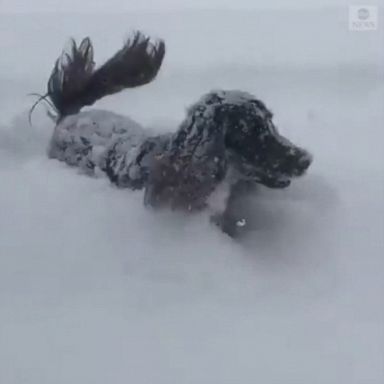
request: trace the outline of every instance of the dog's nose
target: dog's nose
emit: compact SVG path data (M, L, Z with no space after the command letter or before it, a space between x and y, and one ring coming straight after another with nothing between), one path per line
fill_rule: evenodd
M307 153L301 157L298 162L300 169L305 170L311 165L313 159L311 155L308 153Z

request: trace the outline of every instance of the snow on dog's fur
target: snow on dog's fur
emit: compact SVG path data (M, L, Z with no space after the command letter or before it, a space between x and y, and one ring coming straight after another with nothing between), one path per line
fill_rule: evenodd
M144 85L155 78L161 66L166 51L163 41L153 42L139 31L112 58L99 68L95 69L92 44L89 38L85 38L78 47L73 40L70 53L64 52L57 61L49 80L47 94L42 97L50 103L56 113L56 126L49 146L49 156L79 167L89 174L101 169L117 187L145 190L144 204L154 207L166 206L191 211L202 209L219 194L223 198L222 213L216 220L225 231L233 234L235 218L226 216L226 199L233 200L233 194L245 188L238 188L241 183L249 185L256 183L272 188L283 188L289 186L291 178L303 175L311 163L311 157L309 153L293 144L279 134L272 120L272 114L262 102L250 94L240 91L213 91L203 96L189 108L186 117L176 132L155 136L130 118L106 111L94 110L80 113L81 107L92 105L96 100L124 89ZM222 184L229 186L227 193L220 193Z

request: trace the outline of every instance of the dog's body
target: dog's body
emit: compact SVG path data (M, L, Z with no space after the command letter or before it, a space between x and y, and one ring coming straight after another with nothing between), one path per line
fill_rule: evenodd
M242 180L254 180L254 175L248 175L244 170L240 171L240 163L235 168L235 162L229 163L230 151L222 148L212 148L217 154L200 153L203 139L210 145L215 144L211 140L216 140L214 136L218 136L221 142L224 138L224 129L219 128L218 132L213 132L212 137L202 137L210 134L205 128L201 131L195 126L197 118L214 121L217 117L214 110L216 105L211 104L209 100L220 96L222 101L233 103L247 99L251 100L252 96L240 91L220 91L207 94L191 107L185 120L181 125L178 131L160 135L147 129L128 117L108 111L95 109L64 117L56 126L48 150L48 157L63 161L69 165L80 168L83 172L91 175L103 173L119 188L141 189L148 185L148 181L155 177L149 173L159 165L164 166L164 159L183 148L187 153L182 155L190 157L187 165L191 168L193 161L199 161L207 167L212 162L211 176L217 181L212 186L212 190L224 179L230 184L235 184ZM193 149L198 150L194 154Z
M145 148L151 144L161 147L160 143L167 143L166 136L153 136L136 122L129 118L109 111L101 110L91 110L67 116L56 125L48 150L49 157L64 161L69 165L78 167L83 171L90 174L101 170L109 177L111 181L119 187L125 187L133 189L139 189L143 188L147 171L146 163Z
M57 62L49 82L47 95L58 113L57 124L49 147L49 156L79 167L87 173L93 173L98 169L107 175L111 182L119 187L134 189L145 189L145 203L153 207L166 206L190 211L204 208L209 198L223 182L234 186L233 191L238 191L239 183L258 183L273 188L283 188L289 185L291 178L302 175L311 163L311 156L304 150L294 145L279 134L272 121L272 114L263 103L250 94L239 91L214 91L205 95L188 109L187 115L176 132L160 135L149 132L131 119L106 111L79 112L83 105L88 105L106 94L114 93L123 87L136 86L153 79L160 67L164 53L164 46L162 42L148 52L149 40L138 34L132 42L127 44L123 50L124 57L118 54L98 70L93 73L93 49L89 39L84 39L78 49L73 43L72 54L63 62ZM100 71L113 83L109 85L100 81ZM145 71L137 62L137 56L146 63ZM76 88L72 83L81 74ZM128 61L128 70L121 61Z

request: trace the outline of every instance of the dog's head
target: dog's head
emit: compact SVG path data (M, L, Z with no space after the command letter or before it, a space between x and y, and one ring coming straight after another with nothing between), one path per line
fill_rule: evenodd
M246 93L232 91L234 92L225 92L225 99L231 101L222 103L223 111L229 107L227 123L226 145L231 162L238 171L247 178L271 188L283 188L289 185L292 178L302 176L311 164L312 156L305 150L295 145L279 133L273 122L273 115L261 101Z

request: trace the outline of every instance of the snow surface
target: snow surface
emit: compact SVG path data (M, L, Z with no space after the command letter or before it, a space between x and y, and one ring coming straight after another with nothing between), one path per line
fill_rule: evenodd
M377 32L348 32L345 8L324 11L202 12L139 13L114 15L86 14L0 14L0 278L0 384L8 384L207 383L320 384L380 384L384 382L384 257L384 140L383 22ZM25 94L44 90L46 78L67 36L92 36L98 61L104 59L118 48L124 34L130 28L140 27L167 40L168 52L161 75L153 84L106 99L97 105L127 115L160 131L174 130L188 105L212 88L238 88L258 95L273 110L282 133L312 151L315 159L309 174L284 191L263 190L250 202L257 229L240 243L231 240L210 225L205 215L187 217L165 212L155 214L142 208L142 193L113 189L106 180L89 178L45 156L52 126L42 107L34 116L32 128L27 125L26 111L32 100Z
M348 6L348 4L357 4L348 0L243 0L201 0L100 0L84 1L72 0L35 0L32 2L29 0L1 0L0 3L4 12L55 12L60 11L91 12L91 11L112 13L118 11L131 12L137 10L155 10L158 12L173 10L212 9L261 9L300 9L307 8L316 9L335 6ZM383 0L364 0L362 3L366 5L378 5Z

